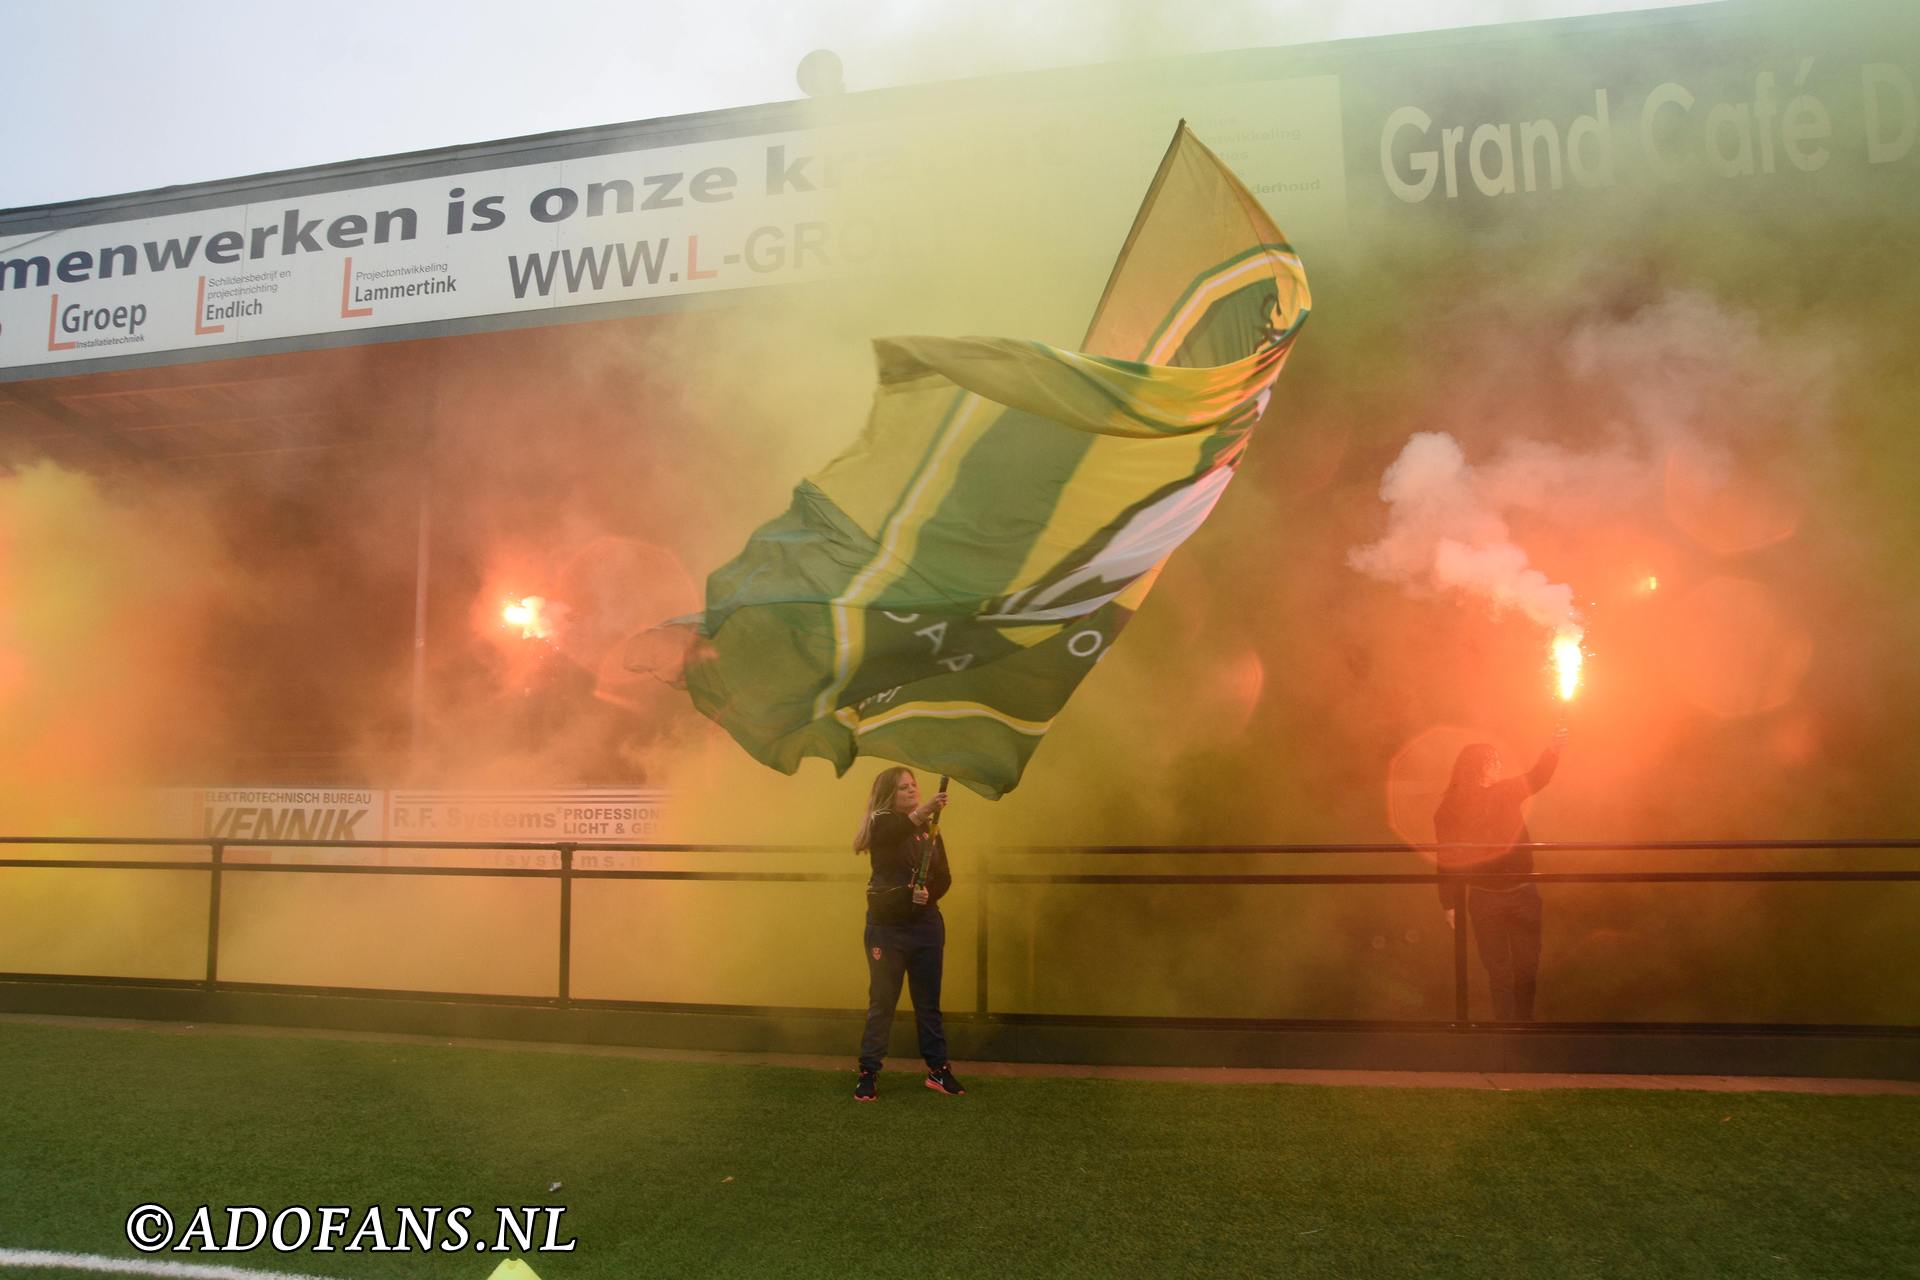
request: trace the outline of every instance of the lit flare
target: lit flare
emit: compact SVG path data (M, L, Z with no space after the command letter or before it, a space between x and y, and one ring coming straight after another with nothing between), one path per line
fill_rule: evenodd
M1552 659L1556 674L1559 697L1564 701L1571 701L1578 687L1584 658L1582 646L1583 633L1577 628L1568 627L1556 634L1552 646Z
M501 612L502 620L507 626L519 628L522 637L528 639L547 639L553 634L547 601L541 596L528 596L504 604Z

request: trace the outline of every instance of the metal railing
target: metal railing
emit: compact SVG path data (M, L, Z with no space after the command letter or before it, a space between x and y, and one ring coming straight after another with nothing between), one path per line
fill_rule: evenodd
M208 850L208 860L4 857L0 868L205 872L208 878L205 971L200 981L26 972L0 972L0 981L53 983L93 982L159 987L420 998L658 1010L664 1003L605 999L576 1000L572 993L573 885L580 881L611 880L779 883L864 882L865 873L576 867L576 854L797 855L828 853L820 846L515 841L317 840L38 836L0 836L0 846L187 848ZM322 987L223 980L220 973L223 883L235 874L502 878L558 881L558 946L553 997L523 997L365 987ZM1234 886L1385 886L1436 885L1465 878L1443 872L1036 872L995 869L1009 861L1065 857L1342 856L1404 855L1435 851L1402 844L1084 845L995 846L980 851L975 937L975 1016L983 1018L1169 1026L1469 1029L1503 1024L1476 1021L1470 1016L1468 946L1464 920L1453 932L1453 1020L1192 1018L995 1013L989 1002L990 890L995 885ZM1474 884L1881 883L1920 882L1920 868L1826 869L1797 870L1560 871L1470 875ZM1920 840L1679 841L1626 843L1546 842L1518 847L1540 853L1863 852L1920 851ZM450 866L427 864L297 863L229 860L232 849L272 849L554 854L552 867ZM1779 1033L1920 1035L1920 1025L1617 1021L1543 1024L1563 1028L1610 1030L1768 1031ZM824 1012L774 1007L665 1002L664 1008L773 1013ZM1507 847L1450 846L1452 852L1498 852Z

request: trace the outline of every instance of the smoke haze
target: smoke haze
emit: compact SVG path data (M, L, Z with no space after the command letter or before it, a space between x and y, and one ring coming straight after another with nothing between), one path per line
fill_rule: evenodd
M1381 185L1380 122L1416 104L1442 129L1592 111L1594 86L1611 86L1621 132L1654 82L1684 78L1701 103L1750 102L1753 58L1819 53L1814 88L1840 112L1840 71L1886 57L1920 74L1905 18L1822 29L1812 6L1730 27L1723 48L1680 28L1598 39L1551 31L1403 43L1376 61L1230 59L1193 73L1165 63L816 104L822 147L857 157L824 220L867 226L888 253L817 288L766 291L743 305L39 383L47 395L111 393L143 456L21 445L0 482L0 764L6 825L16 831L152 830L99 796L143 787L276 784L490 790L641 784L670 792L663 840L845 846L880 760L784 777L760 768L665 686L626 680L606 658L638 629L697 608L704 577L858 432L872 388L871 337L897 332L1008 334L1074 346L1176 119L1249 174L1331 157L1320 190L1262 192L1305 258L1319 304L1236 482L1043 744L1020 790L996 806L961 798L947 816L959 882L949 906L949 1005L969 1008L981 851L998 844L1431 841L1431 810L1459 745L1490 740L1524 768L1557 719L1543 632L1577 619L1592 657L1565 764L1529 819L1543 841L1911 835L1920 801L1907 782L1920 695L1915 332L1915 159L1870 169L1836 142L1825 171L1477 196L1464 158L1454 197L1407 203ZM1445 1017L1450 943L1429 888L997 886L992 890L992 1007L1011 1011L1325 1017ZM1673 892L1554 886L1544 1017L1912 1020L1912 984L1836 983L1834 966L1911 954L1909 899L1840 889ZM617 998L837 1007L858 1003L858 884L593 882L577 890L576 992ZM553 902L490 884L261 875L228 912L234 978L534 993L550 986ZM6 904L0 967L193 974L205 927L191 886L104 905L81 879L37 872ZM837 855L640 855L625 865L860 875L865 863ZM283 438L197 436L170 397L199 380L222 380L229 418L272 418ZM1193 31L1168 11L1090 30L1090 51L1172 55ZM971 34L939 19L889 46L896 65L963 68ZM501 605L534 594L568 606L551 643L502 626ZM1275 859L1165 856L1128 862L1139 871L1276 870ZM1708 866L1712 856L1566 857L1556 867ZM417 703L413 611L423 521L429 567ZM1246 10L1216 18L1250 47L1289 39ZM1111 863L1005 855L997 870L1112 870ZM1353 861L1300 855L1285 870L1352 870ZM1422 871L1409 854L1377 856L1368 869ZM1852 951L1821 953L1843 919Z

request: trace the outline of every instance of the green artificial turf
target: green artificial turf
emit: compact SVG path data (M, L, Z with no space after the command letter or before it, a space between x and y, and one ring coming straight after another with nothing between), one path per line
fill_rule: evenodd
M0 1023L0 1246L131 1255L120 1226L133 1206L158 1201L185 1219L195 1205L475 1205L490 1224L494 1205L563 1204L576 1252L527 1258L542 1280L659 1276L1137 1276L1884 1277L1920 1274L1920 1098L1572 1090L1533 1092L1180 1084L1067 1079L973 1079L963 1100L927 1092L909 1063L885 1074L877 1106L851 1102L852 1074L429 1045ZM351 1278L486 1277L500 1258L468 1254L213 1255L193 1260Z

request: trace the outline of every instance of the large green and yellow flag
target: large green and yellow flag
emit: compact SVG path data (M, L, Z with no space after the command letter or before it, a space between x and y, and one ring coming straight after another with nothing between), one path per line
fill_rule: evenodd
M1068 698L1139 607L1165 560L1208 516L1234 473L1311 301L1301 263L1254 197L1182 123L1159 169L1112 274L1081 353L1003 338L877 340L879 383L867 428L852 448L796 487L790 509L754 532L740 556L711 575L684 677L696 705L762 762L790 774L807 755L827 758L842 774L858 755L880 756L951 776L990 798L1010 790Z

